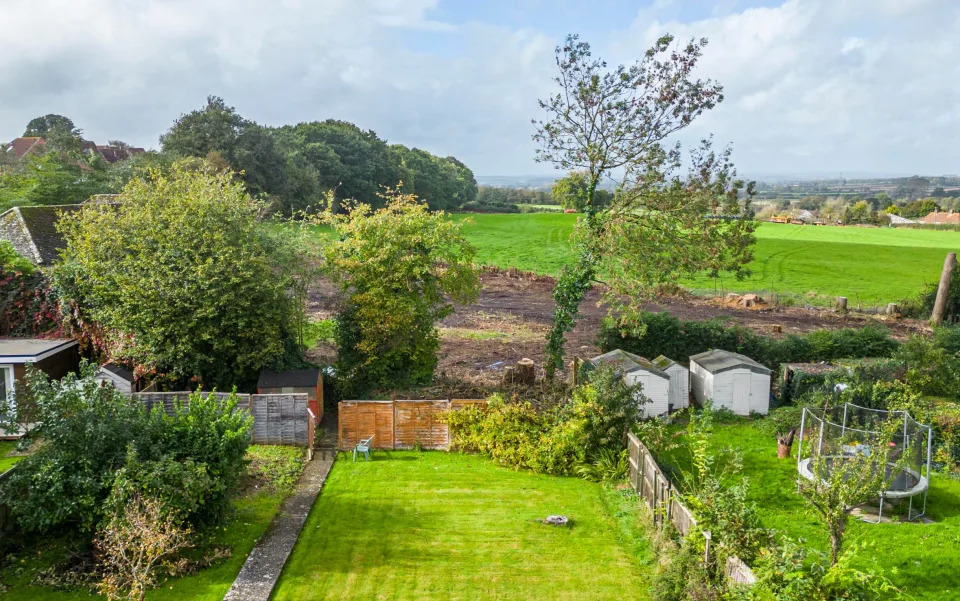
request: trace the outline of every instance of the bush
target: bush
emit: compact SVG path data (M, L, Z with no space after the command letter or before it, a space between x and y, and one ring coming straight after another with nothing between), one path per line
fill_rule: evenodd
M58 528L74 529L90 534L109 509L108 497L113 495L117 504L135 494L147 494L181 510L185 519L197 526L214 524L223 517L245 469L244 454L248 446L252 417L238 408L235 394L223 401L194 392L186 406L178 407L169 417L159 408L148 415L139 404L110 387L102 387L95 378L96 366L83 365L79 377L71 373L58 383L29 367L26 381L41 425L37 433L44 442L36 452L19 463L2 484L0 497L9 507L18 525L27 532L43 532Z
M605 473L617 467L607 453L622 451L627 430L639 419L642 399L638 403L639 387L626 385L611 369L600 369L591 373L586 381L575 389L570 400L559 407L539 411L532 403L517 399L507 403L501 395L493 395L485 408L467 408L448 414L448 421L454 450L483 453L502 465L558 475L575 475L584 465L593 464L598 470L587 469L586 473Z
M702 321L683 321L665 312L658 313L642 312L638 334L626 331L610 318L604 321L597 343L604 352L618 348L646 357L655 357L662 354L677 360L682 360L692 355L714 349L721 349L746 355L774 370L782 363L830 361L843 358L888 357L896 350L898 343L883 326L870 325L857 329L817 330L804 335L789 335L783 338L761 336L742 326L730 325L718 318Z

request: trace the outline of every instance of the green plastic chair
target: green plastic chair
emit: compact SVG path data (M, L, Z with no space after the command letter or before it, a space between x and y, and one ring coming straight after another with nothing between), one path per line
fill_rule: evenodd
M361 439L356 445L353 452L353 462L356 462L357 454L358 452L363 453L366 461L370 461L370 453L372 440L374 439L374 436L370 436L369 438L365 439Z

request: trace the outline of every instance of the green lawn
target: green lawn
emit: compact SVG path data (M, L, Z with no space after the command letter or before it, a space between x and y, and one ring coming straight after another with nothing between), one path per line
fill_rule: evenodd
M231 556L218 564L187 576L166 581L159 587L146 593L146 601L220 601L230 587L256 541L264 532L290 490L289 485L278 490L268 486L251 489L235 501L235 513L222 528L210 534L210 546L231 548ZM8 587L5 591L0 587L0 599L7 601L70 601L103 599L85 590L61 590L29 585L39 570L45 569L62 559L71 547L70 543L61 538L31 537L29 541L6 558L0 570L0 585ZM248 454L262 474L268 477L272 473L289 474L294 467L289 465L303 455L301 449L252 446Z
M648 575L652 569L652 551L642 537L636 500L587 481L507 470L482 457L436 452L377 452L374 461L353 463L342 455L315 504L273 597L276 601L339 600L420 600L481 601L491 599L610 600L647 598ZM536 521L551 514L569 515L573 525L565 528L543 525Z
M17 442L15 441L0 441L0 474L6 471L23 458L22 456L8 457L7 455L16 448Z
M762 223L758 229L751 277L739 282L729 277L716 281L706 278L682 282L685 286L701 290L776 292L783 294L805 294L813 292L824 297L847 296L854 306L858 299L866 305L875 305L915 296L924 285L937 280L946 252L960 250L960 232L907 229L813 226ZM477 262L556 275L569 256L569 237L577 215L539 213L535 214L489 214L455 215L455 219L468 219L473 221L464 227L467 236L478 249Z
M868 524L855 518L850 520L845 546L861 542L869 546L858 553L856 564L885 574L898 586L918 600L940 600L960 598L960 503L960 481L937 473L931 478L931 488L928 500L928 516L937 522L933 524L905 523ZM742 476L748 480L751 499L756 502L765 525L806 541L822 551L828 551L828 537L825 528L805 501L796 491L796 443L792 459L777 460L776 443L773 437L761 433L753 423L746 421L732 424L715 424L711 439L713 449L733 448L742 452L744 467Z

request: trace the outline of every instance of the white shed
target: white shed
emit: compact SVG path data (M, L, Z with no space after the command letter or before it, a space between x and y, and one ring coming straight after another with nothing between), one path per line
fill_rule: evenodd
M768 413L770 392L771 370L746 356L722 350L716 349L690 357L691 386L695 400L701 405L712 399L714 406L727 408L739 415L748 415L753 412L764 414Z
M661 355L653 360L653 364L669 375L669 407L671 411L687 408L689 405L689 370L684 366L670 359L663 355Z
M112 386L122 393L129 395L136 391L134 389L135 379L133 374L130 370L112 363L102 365L95 378L104 386Z
M622 350L617 349L594 358L589 362L598 367L602 365L611 366L619 372L626 383L633 385L638 383L642 385L641 394L650 401L642 406L643 417L648 418L669 414L669 388L670 376L651 362L644 358Z

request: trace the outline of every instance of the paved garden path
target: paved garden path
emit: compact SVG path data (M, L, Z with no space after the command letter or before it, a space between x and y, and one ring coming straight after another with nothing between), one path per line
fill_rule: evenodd
M331 415L324 422L323 436L316 448L313 460L308 463L293 494L288 498L264 535L257 541L232 586L225 596L223 601L267 601L295 544L315 500L322 488L336 457L336 417Z

